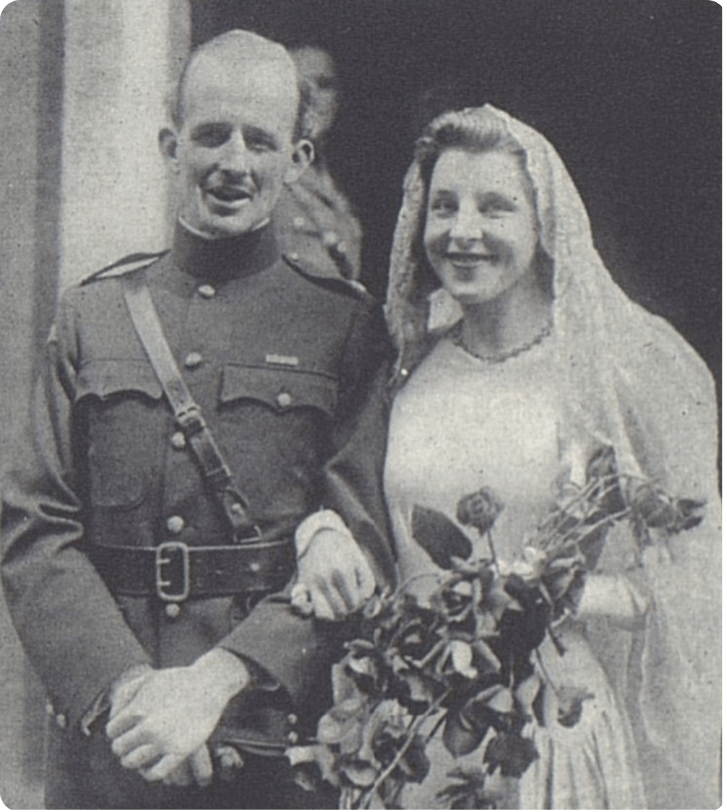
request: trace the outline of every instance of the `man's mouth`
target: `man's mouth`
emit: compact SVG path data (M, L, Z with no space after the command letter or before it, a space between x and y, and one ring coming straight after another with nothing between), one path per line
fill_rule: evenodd
M206 194L225 204L240 204L247 200L251 199L253 195L251 191L242 187L232 186L221 186L217 187L210 187L205 189Z

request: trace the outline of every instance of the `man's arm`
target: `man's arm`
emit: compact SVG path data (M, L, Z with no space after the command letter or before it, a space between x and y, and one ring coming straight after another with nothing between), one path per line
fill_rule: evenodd
M72 306L66 302L57 330L48 342L43 373L37 384L27 422L18 432L3 490L2 523L2 574L6 601L23 646L55 704L71 725L76 725L97 699L124 670L151 660L125 622L111 594L83 550L84 538L76 447L81 439L72 421L77 366Z

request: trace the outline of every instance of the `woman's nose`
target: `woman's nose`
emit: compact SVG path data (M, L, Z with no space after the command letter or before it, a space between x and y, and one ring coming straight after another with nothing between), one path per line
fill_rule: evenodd
M462 207L457 213L455 220L450 229L450 237L455 240L462 242L470 242L482 238L482 225L481 218L477 216L477 212L472 210L468 207Z

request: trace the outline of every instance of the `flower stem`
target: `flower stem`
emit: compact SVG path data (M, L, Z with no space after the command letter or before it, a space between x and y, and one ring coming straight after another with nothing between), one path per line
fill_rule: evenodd
M498 575L500 574L500 571L497 557L491 532L489 529L487 532L487 538L490 551L492 557L495 570Z
M395 757L385 770L380 774L371 788L363 798L359 808L365 809L381 787L384 782L393 772L402 760L408 749L415 739L420 729L428 717L438 709L451 692L451 688L447 688L436 700L432 702L425 712L415 719L412 725L405 741Z

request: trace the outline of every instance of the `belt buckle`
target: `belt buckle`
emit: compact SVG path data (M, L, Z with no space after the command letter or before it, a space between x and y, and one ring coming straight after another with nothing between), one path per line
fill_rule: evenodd
M262 531L258 525L253 525L253 526L244 530L234 532L234 540L236 544L242 544L240 545L259 543L262 541Z
M185 600L189 597L190 589L190 580L189 576L190 564L189 549L185 543L177 541L162 542L156 549L155 562L155 583L157 596L163 601L172 602L180 602ZM171 567L172 573L165 572L166 567ZM181 575L176 571L181 569Z

